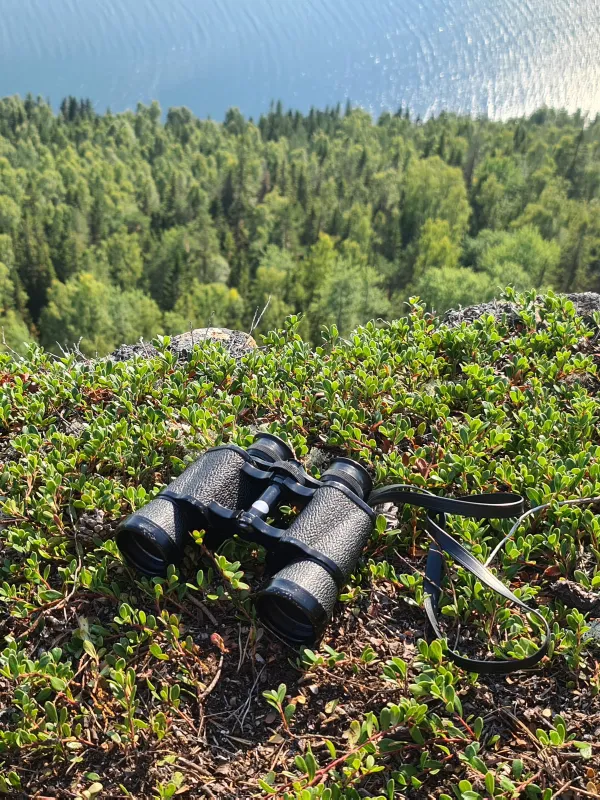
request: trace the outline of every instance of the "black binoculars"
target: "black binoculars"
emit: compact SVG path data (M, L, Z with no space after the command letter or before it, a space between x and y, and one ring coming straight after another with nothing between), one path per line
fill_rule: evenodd
M255 597L257 611L263 622L291 643L311 643L318 639L331 616L340 590L352 572L374 526L375 512L367 503L372 487L371 478L361 464L346 458L336 458L318 481L307 474L288 445L273 434L260 433L247 451L232 444L209 449L151 502L124 521L117 531L117 544L128 563L146 576L165 576L169 565L181 563L187 538L193 530L206 530L204 544L214 550L232 536L261 545L267 549L267 570L270 577ZM280 520L279 508L283 505L298 507L302 510L287 528L274 525L267 520Z

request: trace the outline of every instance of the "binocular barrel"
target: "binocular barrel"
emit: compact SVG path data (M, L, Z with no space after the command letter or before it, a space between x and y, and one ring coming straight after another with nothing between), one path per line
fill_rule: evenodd
M207 525L206 512L209 503L214 502L231 509L249 508L260 496L263 487L241 470L246 463L272 463L294 459L293 451L279 438L270 434L259 434L251 447L247 451L232 444L208 450L150 503L127 519L117 531L117 544L128 563L138 571L148 576L166 576L169 564L180 565L188 535L194 530L204 529Z
M340 590L351 574L373 530L375 514L363 500L369 496L372 486L370 476L358 463L345 459L336 459L321 478L321 483L310 502L284 533L278 545L269 556L268 565L273 578L257 595L256 604L259 616L284 638L295 643L308 643L317 640L331 617ZM296 548L298 542L318 550L320 556L332 562L336 569L327 569L320 560L299 558Z
M293 643L310 643L317 640L331 617L340 589L352 572L373 528L375 514L366 502L373 486L367 471L355 461L343 458L336 458L318 482L305 474L288 445L271 434L259 434L248 451L230 444L208 450L149 504L129 517L117 530L117 543L128 563L147 576L165 576L168 565L181 563L185 542L192 530L206 529L211 544L220 544L235 532L268 548L267 566L270 577L255 598L258 615L282 637ZM277 529L264 520L281 500L304 507L287 529Z

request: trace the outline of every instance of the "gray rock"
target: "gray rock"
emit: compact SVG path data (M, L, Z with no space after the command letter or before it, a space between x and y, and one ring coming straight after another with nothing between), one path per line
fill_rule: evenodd
M600 594L586 589L576 582L566 579L562 579L552 584L550 588L554 596L558 598L567 605L585 613L591 612L596 613L600 611Z
M240 357L257 346L253 337L245 332L213 327L196 329L171 338L169 350L177 355L178 359L189 360L195 346L201 342L209 340L222 342L234 358ZM151 358L157 354L157 349L151 344L142 341L132 345L123 344L106 358L115 361L125 361L137 357Z
M463 322L470 323L483 316L491 315L497 320L504 318L510 328L514 328L520 318L515 305L507 301L494 301L468 307L464 309L449 310L442 318L442 322L450 327L457 327ZM591 320L593 312L600 311L600 294L592 292L584 292L586 293L567 294L566 297L573 302L578 314L587 321Z
M590 622L590 629L587 634L586 639L592 640L598 644L600 644L600 620L594 620Z
M452 309L446 312L442 317L442 323L452 328L460 326L464 322L469 324L483 316L492 316L497 320L506 319L508 325L512 328L517 322L519 317L514 305L510 302L494 300L490 302L464 308Z

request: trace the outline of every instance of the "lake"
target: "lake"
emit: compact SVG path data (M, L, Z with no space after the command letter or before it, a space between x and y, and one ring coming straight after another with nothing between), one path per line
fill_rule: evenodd
M220 119L231 105L254 117L267 110L272 99L281 99L285 106L303 110L349 100L374 112L406 106L423 117L447 109L501 118L528 113L543 104L600 112L600 0L328 0L0 0L0 95L31 93L49 98L56 107L66 94L92 98L97 110L135 108L137 103L158 99L163 107L186 105L199 115Z

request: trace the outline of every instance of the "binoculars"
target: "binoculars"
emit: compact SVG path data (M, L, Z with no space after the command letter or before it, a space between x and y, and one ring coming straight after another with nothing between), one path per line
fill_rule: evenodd
M268 580L254 597L258 616L283 638L294 644L309 644L318 639L331 616L340 590L351 574L374 526L375 512L366 502L372 490L372 480L361 464L346 458L336 458L318 481L307 474L287 444L272 434L260 433L247 451L232 444L209 449L151 502L125 520L117 530L117 543L127 562L138 571L148 576L166 576L168 565L181 563L186 542L192 530L206 530L204 544L214 550L232 536L266 547ZM278 527L273 521L281 523L281 505L299 507L300 512L288 527Z

